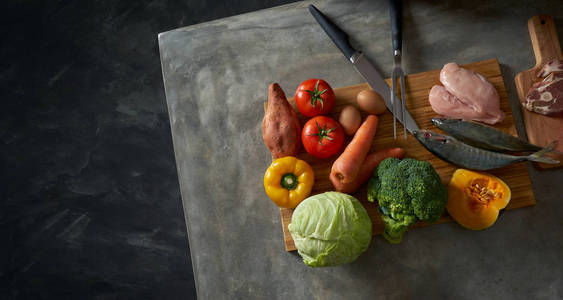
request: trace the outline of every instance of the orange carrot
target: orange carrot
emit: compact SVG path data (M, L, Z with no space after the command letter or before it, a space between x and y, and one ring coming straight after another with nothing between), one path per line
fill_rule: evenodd
M336 182L343 184L350 183L354 181L359 172L360 168L364 161L370 149L372 141L376 132L378 121L378 117L374 115L369 115L356 132L353 138L344 151L333 164L331 169L330 178L333 183Z
M359 189L365 182L367 182L372 175L374 170L379 164L383 160L390 157L398 158L402 158L406 152L401 148L388 148L372 153L367 156L360 169L358 174L353 182L349 183L342 183L338 181L331 180L336 190L337 191L345 193L353 193Z

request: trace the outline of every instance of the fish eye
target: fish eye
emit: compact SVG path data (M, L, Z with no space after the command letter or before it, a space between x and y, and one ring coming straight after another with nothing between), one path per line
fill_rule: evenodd
M426 132L425 134L424 132L424 137L429 138L432 136L430 133Z
M446 144L447 140L448 139L444 139L440 142L443 144Z

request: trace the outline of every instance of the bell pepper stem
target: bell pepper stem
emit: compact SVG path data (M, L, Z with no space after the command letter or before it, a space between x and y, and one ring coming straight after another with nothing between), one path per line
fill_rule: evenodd
M290 173L285 173L287 174L282 175L280 184L281 184L282 187L289 190L292 190L296 188L298 184L298 182L297 178L294 174Z

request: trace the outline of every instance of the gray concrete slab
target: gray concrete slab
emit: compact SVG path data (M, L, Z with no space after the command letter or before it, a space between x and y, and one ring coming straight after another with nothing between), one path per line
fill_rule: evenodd
M266 196L261 183L264 172L271 160L261 138L261 122L268 83L276 81L291 95L301 80L313 77L324 78L335 87L361 83L362 79L320 29L306 9L309 2L288 5L170 31L159 35L160 52L175 152L198 294L201 299L245 298L290 299L413 299L557 299L563 297L563 185L563 170L539 171L528 165L538 206L508 212L490 229L478 232L466 230L454 223L432 226L411 231L400 245L390 245L380 237L375 237L367 252L354 263L334 268L313 269L303 265L298 255L284 252L279 211ZM563 6L560 1L485 1L478 4L472 1L409 1L404 8L404 69L408 74L441 68L444 63L455 61L461 64L497 57L501 65L519 132L524 133L513 78L516 73L535 64L526 23L531 16L547 12L554 16L559 32L563 34ZM390 75L392 61L387 1L314 1L316 5L350 34L353 44L365 52L385 76Z

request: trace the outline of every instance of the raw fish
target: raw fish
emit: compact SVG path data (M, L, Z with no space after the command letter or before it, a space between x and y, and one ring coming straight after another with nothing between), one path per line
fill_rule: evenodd
M525 142L513 136L495 128L475 122L468 121L464 121L460 119L436 118L432 118L431 120L434 125L446 133L463 142L482 149L486 149L494 151L534 152L544 149L542 147Z
M554 164L558 164L560 162L546 157L541 157L546 153L553 149L555 142L542 150L527 156L516 156L480 149L466 144L450 136L444 135L428 130L419 130L412 132L416 139L429 151L440 158L450 163L464 168L478 170L486 170L498 168L514 163L526 161L530 161Z

